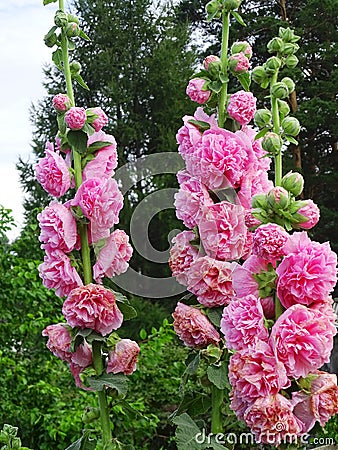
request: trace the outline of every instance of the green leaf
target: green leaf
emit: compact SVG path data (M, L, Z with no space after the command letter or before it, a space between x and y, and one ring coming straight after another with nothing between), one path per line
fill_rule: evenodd
M198 120L192 119L188 120L188 122L194 125L199 128L200 131L202 132L207 130L210 129L210 124L206 122Z
M52 55L52 60L59 70L63 71L62 62L62 50L59 48L53 52Z
M76 152L80 154L84 154L86 152L87 148L87 143L88 137L86 133L80 130L69 130L67 134L67 139L70 145Z
M58 1L56 0L43 0L43 5L47 5L52 3L56 3Z
M130 320L136 317L137 317L137 312L134 307L133 307L129 304L120 302L118 306L123 315L123 319L126 320Z
M298 145L298 141L293 137L288 135L285 135L285 139L291 143L295 145Z
M207 316L212 323L214 325L218 327L220 326L220 322L221 322L223 308L211 308L213 309L209 309L207 313Z
M91 41L91 40L86 34L83 30L80 30L79 35L81 38L87 41Z
M246 73L242 73L236 74L236 76L240 82L242 86L245 90L245 91L249 91L251 82L251 78L249 72L244 72Z
M143 340L147 339L147 334L146 330L142 328L139 333L141 339Z
M197 78L201 78L205 80L211 81L209 72L203 69L202 70L198 72L193 74L191 78L192 79Z
M101 150L101 149L114 144L111 143L113 142L105 141L97 141L93 143L87 148L88 153L93 153L97 151L97 150Z
M108 373L104 373L99 377L94 378L89 376L88 380L89 386L98 391L102 391L105 387L109 387L117 390L119 395L125 396L127 392L127 378L125 375L119 374Z
M196 353L190 353L187 358L185 363L186 365L185 375L186 374L191 374L189 375L196 373L197 370L199 365L200 360L200 356L199 353L195 354Z
M176 434L175 433L176 438L177 446L179 450L201 450L201 448L205 448L204 446L202 447L200 443L197 442L196 437L202 433L196 424L187 413L183 413L182 415L178 416L173 419L174 424L177 425Z
M269 130L270 129L266 127L264 128L257 133L255 137L255 140L257 140L265 136L265 135Z
M235 11L231 11L231 13L238 23L243 26L247 26L243 19L239 13Z
M218 389L226 389L230 388L228 377L228 371L227 362L223 361L220 366L218 366L212 365L207 368L207 374L209 381L215 385Z
M83 88L87 90L90 90L88 86L84 81L81 75L77 73L78 74L73 74L72 78Z
M206 413L210 408L212 404L211 397L208 395L200 393L202 394L195 395L189 394L184 397L175 415L179 415L185 412L192 416L197 416Z
M78 440L65 449L66 450L95 450L96 446L96 440L90 439L89 436L90 430L85 430L82 437Z
M229 80L229 78L226 72L225 74L221 72L219 75L220 81L223 83L227 83Z
M91 125L86 122L82 128L83 131L89 135L92 135L95 131L95 130Z
M75 44L72 40L68 39L68 47L69 51L74 51L76 47Z
M64 135L66 133L67 127L64 119L65 115L65 113L59 113L57 116L57 121L59 130L62 135Z
M221 91L222 87L222 83L219 81L213 81L208 84L208 89L216 93L219 93Z

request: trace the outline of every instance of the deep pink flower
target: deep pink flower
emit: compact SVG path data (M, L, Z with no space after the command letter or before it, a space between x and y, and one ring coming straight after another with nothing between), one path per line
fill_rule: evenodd
M234 54L230 57L229 62L230 67L233 72L238 73L244 73L249 71L250 65L249 58L242 52Z
M220 340L219 334L205 315L198 309L179 302L176 307L175 311L172 315L174 319L173 325L176 333L186 346L203 348L210 344L216 345Z
M94 280L95 279L97 283L102 283L102 277L105 276L111 278L115 275L119 275L127 270L129 266L128 262L132 255L133 250L129 242L129 236L122 230L116 229L109 237L101 250L93 267Z
M202 215L203 206L210 206L214 204L209 194L207 189L197 178L190 176L191 177L182 183L181 183L179 191L175 195L175 200L174 204L176 209L176 214L177 218L181 219L186 226L191 229L198 225Z
M119 222L119 213L123 206L123 197L115 180L110 178L107 179L95 177L84 182L79 188L72 202L72 206L80 206L84 215L91 221L90 225L91 241L96 242L101 239L109 236L111 227Z
M235 260L241 258L244 253L247 231L245 224L245 212L242 206L225 201L211 205L204 206L202 215L199 224L199 229L200 237L207 255L213 258L224 260Z
M254 434L257 443L263 443L278 446L282 443L289 443L291 438L294 443L294 436L300 435L302 428L302 424L295 416L292 411L292 403L280 394L258 398L247 410L244 416L244 421Z
M71 353L70 369L72 374L74 377L76 384L76 386L82 388L86 390L92 390L84 386L80 377L80 375L84 370L86 368L92 365L92 349L85 340L81 345L79 345L74 353Z
M46 192L55 197L59 197L65 194L71 186L71 179L69 169L65 161L59 153L54 151L52 143L47 143L46 148L46 156L40 159L35 168L36 178Z
M303 433L308 433L318 421L321 426L324 427L326 423L333 415L338 414L338 395L337 376L326 372L318 371L313 373L309 374L308 379L311 380L310 386L311 384L310 392L298 391L292 393L293 412L301 421L304 424Z
M205 84L205 79L196 78L191 80L190 80L188 85L186 89L186 93L192 101L202 104L206 103L208 101L211 94L212 93L208 90L204 90L202 89L204 84Z
M66 253L71 252L75 247L77 240L77 227L76 222L70 210L62 204L52 201L37 217L41 231L39 239L44 245L43 247L51 250L58 249Z
M72 267L70 259L65 253L60 250L56 250L50 251L46 248L46 253L44 257L44 261L38 268L40 277L42 278L42 282L45 287L49 289L55 289L55 294L60 297L63 297L69 294L73 289L83 285L81 278L74 267Z
M306 377L310 371L318 369L325 363L329 362L331 352L333 345L333 338L336 333L334 325L328 321L326 316L319 311L309 309L303 305L297 304L287 309L278 319L272 328L270 339L278 359L285 365L288 376L295 378Z
M66 112L70 107L71 103L69 98L68 95L60 93L53 97L52 103L54 108L58 111L61 112Z
M224 335L227 348L235 350L241 350L249 347L256 346L256 340L267 341L269 336L267 328L264 325L264 316L262 306L258 298L252 295L241 298L233 298L228 306L224 308L224 309L221 321L221 330Z
M297 212L299 214L305 217L306 219L305 221L297 224L297 227L304 229L310 229L314 227L318 222L320 217L320 211L317 205L310 199L311 200L306 200L307 204L306 205L301 207Z
M111 135L106 134L101 131L93 133L88 139L88 146L94 143L99 141L104 142L111 142L111 144L98 150L97 151L94 159L88 162L84 168L83 173L83 182L91 178L98 177L111 178L114 174L114 170L117 166L117 158L116 143L115 138Z
M207 70L209 69L209 64L213 62L220 62L220 58L218 56L212 55L208 55L204 60L203 65L206 71Z
M172 274L177 280L180 284L187 285L188 283L187 276L187 272L193 262L196 258L198 254L197 248L191 245L190 242L195 239L195 234L191 231L183 231L175 236L172 240L173 245L170 251L169 266L172 272Z
M283 248L285 244L289 237L289 234L280 226L274 223L267 223L269 224L264 224L258 227L254 233L253 238L253 242L252 253L265 260L274 264L285 255Z
M256 111L256 99L251 92L247 92L242 90L235 93L230 96L230 100L227 108L228 114L234 119L241 125L247 125L253 118ZM243 55L244 59L248 62L248 59Z
M270 395L276 395L280 389L289 387L291 383L287 377L285 369L282 363L278 361L270 345L266 342L257 340L255 346L238 351L231 356L229 366L229 380L233 389L239 393L242 399L248 402L253 402L260 397L266 397Z
M48 340L46 346L55 356L64 361L71 362L71 357L70 348L71 342L70 327L66 324L61 323L57 324L53 324L46 327L42 332L42 336L47 336Z
M299 232L290 236L284 247L285 256L276 271L278 276L277 285L277 290L278 296L283 306L287 308L295 304L303 304L308 306L314 303L324 301L333 289L337 281L337 255L332 251L328 242L322 244L312 241L306 236L306 232Z
M117 342L113 351L109 353L108 360L107 369L107 373L124 373L125 375L129 375L133 373L136 369L137 360L140 349L137 343L129 339L122 339Z
M216 260L206 256L196 258L192 263L186 273L188 290L195 294L200 303L208 307L212 307L221 306L229 303L234 294L234 291L232 286L231 263Z
M86 121L87 118L85 109L82 107L72 107L66 112L65 117L65 121L67 125L70 129L75 130L81 129L84 125Z
M98 107L94 108L91 108L90 111L91 111L98 116L98 117L94 119L92 123L91 123L95 130L97 132L101 131L102 128L108 124L108 118L107 116L101 108L102 107Z
M117 329L121 326L123 320L123 316L116 304L116 299L112 291L101 286L92 283L72 290L65 301L62 310L68 324L73 327L90 328L104 336Z

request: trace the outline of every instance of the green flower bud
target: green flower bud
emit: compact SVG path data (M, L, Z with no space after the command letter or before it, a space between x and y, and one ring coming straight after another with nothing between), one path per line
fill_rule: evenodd
M285 28L281 27L279 29L279 37L285 42L293 42L295 36L294 31L289 28Z
M296 172L289 172L282 178L281 182L281 186L289 192L295 196L297 196L301 194L303 190L304 184L304 179L302 175L300 173Z
M253 69L252 74L252 79L255 83L260 84L266 80L267 78L267 74L263 66L257 66Z
M81 72L81 68L82 68L81 64L77 61L72 61L70 64L70 69L72 74L77 74Z
M283 100L279 99L278 100L278 104L280 116L283 118L289 114L290 110L290 108L287 102Z
M68 14L67 18L69 23L72 22L77 23L75 24L79 24L79 20L78 17L72 14Z
M265 150L269 153L273 153L271 154L277 153L281 150L283 143L281 137L277 134L273 132L269 132L267 133L266 133L262 140L261 144L264 150Z
M290 202L290 199L289 194L287 190L280 186L276 186L268 192L267 197L268 204L273 210L278 211L278 210L287 208Z
M285 77L280 81L287 85L288 91L290 95L295 89L295 84L291 78L287 77Z
M288 135L292 136L296 136L299 134L300 130L300 125L299 120L293 117L287 117L282 121L281 125L285 134Z
M276 98L282 99L288 97L289 93L289 92L288 88L286 84L282 82L278 82L271 86L271 95Z
M70 37L75 37L79 36L80 32L80 29L77 23L73 22L69 22L66 28L67 37L72 38Z
M257 110L254 116L254 121L257 127L259 128L263 128L267 125L271 123L272 117L270 110L266 109L261 109Z
M281 66L281 60L275 56L273 56L267 60L264 66L265 69L267 74L270 76L274 74Z
M220 18L221 16L222 4L218 1L220 0L212 0L206 4L206 12L209 20L213 18Z
M48 34L44 36L44 42L46 46L51 48L52 47L57 43L57 35L54 33L48 33Z
M238 8L240 5L242 0L224 0L223 3L223 5L225 9L225 11L232 11L238 9Z
M276 37L274 38L268 42L267 46L269 53L273 53L274 52L279 53L277 52L282 52L284 47L284 43L282 39L278 37Z
M266 194L257 194L252 197L251 204L252 208L259 208L264 210L267 209L268 204L267 202L267 198Z
M235 54L242 53L249 59L251 58L252 54L252 48L250 44L246 41L238 41L234 43L231 48L231 54Z
M284 47L283 54L287 55L291 55L295 53L299 50L299 45L295 43L286 43Z
M291 69L296 67L299 61L299 59L294 55L290 55L286 58L285 62L286 66Z
M64 27L68 24L67 15L61 10L57 10L54 17L54 22L56 26L60 27Z

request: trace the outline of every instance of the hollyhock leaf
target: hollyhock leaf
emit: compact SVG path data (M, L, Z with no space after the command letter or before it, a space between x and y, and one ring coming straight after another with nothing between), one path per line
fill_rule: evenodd
M210 409L211 405L211 400L210 396L203 394L196 395L188 394L183 397L181 402L177 410L173 414L170 418L171 421L173 418L180 415L185 412L188 412L189 415L196 416L206 413Z
M240 82L242 86L245 90L245 91L249 91L250 86L251 82L251 78L249 72L244 72L246 73L240 73L236 74L236 76Z
M62 135L64 135L65 134L67 129L66 124L64 119L65 115L64 113L62 114L58 114L57 117L57 121L59 130Z
M208 84L208 89L216 93L219 93L221 91L222 87L222 83L218 81L213 81Z
M202 69L201 71L195 74L191 77L191 79L198 78L203 78L203 79L211 81L210 79L209 72L205 70Z
M58 69L62 71L62 52L60 48L59 48L53 52L52 55L52 59L54 63L57 67Z
M109 387L117 390L119 395L125 396L127 392L127 376L120 374L107 373L103 373L100 377L93 378L88 378L89 386L98 391L102 391L105 387Z
M86 329L80 329L79 327L75 333L72 341L70 350L73 352L75 352L78 347L78 346L82 344L85 338L86 338L91 334L93 330L88 328Z
M58 1L56 0L43 0L43 5L47 5L52 3L56 3Z
M195 354L196 353L190 353L185 361L186 367L185 373L190 375L196 373L197 370L199 365L200 359L200 355L199 353Z
M86 34L83 30L80 30L79 35L81 38L87 41L91 41L91 40Z
M230 387L228 379L228 370L226 362L224 362L219 366L212 365L207 368L207 374L209 381L215 385L218 389L230 389Z
M89 437L90 431L91 430L84 430L83 435L82 437L65 449L66 450L95 450L97 441Z
M137 312L134 307L126 303L121 303L117 298L117 300L119 303L119 308L123 315L124 321L133 319L133 318L137 317Z
M184 413L174 418L173 423L178 426L175 433L177 445L180 450L201 450L201 445L196 440L196 436L201 432L197 425L187 413Z
M202 132L207 130L210 129L210 124L206 122L198 120L191 119L187 121L189 122L187 123L192 123L190 124L194 125L199 128L200 131Z
M82 128L83 131L89 135L90 135L94 134L95 130L90 124L87 123L86 122ZM111 143L110 144L111 146Z
M239 13L235 11L231 11L231 13L236 20L239 24L246 27L247 26L243 19Z
M294 137L287 135L285 137L286 140L295 145L298 145L298 142Z
M73 74L72 78L83 88L87 90L90 90L88 86L84 81L81 75L77 73L78 74Z
M255 141L265 136L269 130L270 129L266 127L264 128L257 133L254 139L255 139Z
M227 73L222 73L222 71L219 75L220 81L223 83L227 83L229 81L229 77L228 77Z
M70 130L67 134L67 138L69 143L76 152L80 154L84 154L86 152L87 148L87 135L84 131L78 130L80 131Z
M223 308L211 308L207 313L207 315L212 324L216 326L217 327L219 327L221 321Z

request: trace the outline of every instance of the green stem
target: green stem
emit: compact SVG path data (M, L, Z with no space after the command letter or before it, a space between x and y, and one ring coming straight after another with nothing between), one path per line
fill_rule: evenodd
M278 100L275 96L271 96L271 105L273 124L273 132L280 135L280 120L279 113ZM275 186L280 186L282 178L282 154L281 149L275 156ZM274 75L271 80L271 87L277 82L278 74L278 70Z
M230 20L230 12L223 11L222 35L221 54L221 73L228 79L228 48L229 42ZM222 83L222 88L220 94L218 108L218 126L222 128L225 122L227 94L228 81Z
M215 434L223 432L222 417L222 411L221 413L224 396L224 390L219 389L213 384L212 383L211 391L212 399L212 403L211 432Z
M69 61L68 40L67 35L63 29L61 32L61 48L62 52L63 64L64 73L66 84L67 94L71 102L71 105L74 106L75 104L73 88ZM59 0L59 10L65 12L64 0Z
M98 399L100 411L100 416L102 431L102 440L103 448L107 448L105 447L112 443L112 436L108 404L105 389L101 390L103 391L98 391ZM102 345L100 341L96 341L94 340L92 344L93 361L93 365L97 375L100 376L104 369L101 350Z

